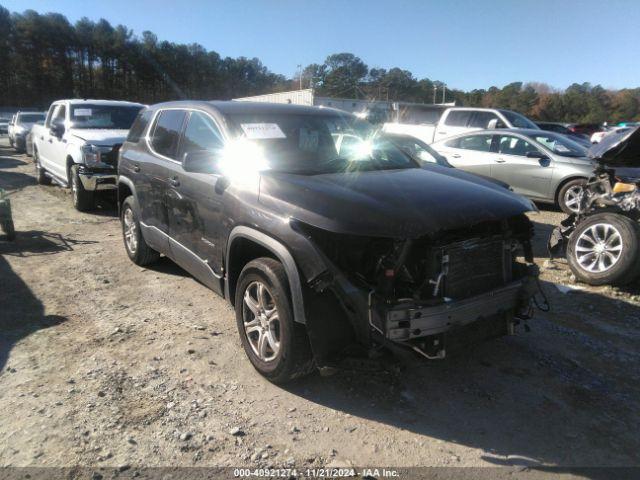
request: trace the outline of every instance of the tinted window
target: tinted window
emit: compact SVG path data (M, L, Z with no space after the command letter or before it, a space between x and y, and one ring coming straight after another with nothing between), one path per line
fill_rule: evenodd
M537 125L522 115L511 111L503 110L501 112L507 119L511 123L513 127L517 128L534 129L540 129Z
M127 141L130 142L137 143L140 139L144 132L152 116L152 111L145 109L140 112L137 116L131 128L127 137Z
M520 156L525 156L529 152L539 152L539 150L532 144L518 137L504 135L499 137L499 153Z
M427 108L416 106L400 106L398 118L400 123L411 124L436 124L444 112L442 108Z
M498 119L497 115L491 112L479 111L481 112L474 112L474 113L468 126L475 128L487 129L490 121L495 119L496 120Z
M450 111L446 118L445 124L449 126L466 127L469 120L473 112L469 111L461 110L454 110Z
M156 122L151 139L151 144L154 150L159 154L169 158L175 159L179 142L180 135L186 114L186 112L181 110L167 110L160 113Z
M45 115L42 113L24 113L26 114L21 114L20 113L18 122L23 123L35 123L44 119Z
M198 112L193 112L190 117L189 121L184 134L182 151L185 153L199 151L211 151L219 149L223 146L223 139L214 121L208 115Z
M456 148L486 152L491 151L492 136L488 135L474 135L458 138Z

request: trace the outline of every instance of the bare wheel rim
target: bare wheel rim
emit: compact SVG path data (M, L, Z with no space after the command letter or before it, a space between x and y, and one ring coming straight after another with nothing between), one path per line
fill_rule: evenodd
M269 362L275 360L280 352L281 344L281 328L278 311L272 295L264 283L260 281L254 281L248 285L244 293L242 310L244 331L249 344L254 354L264 362Z
M623 247L623 243L621 234L613 225L606 223L599 223L591 226L581 233L577 240L575 248L575 254L577 262L584 270L594 273L600 273L605 272L612 268L618 261L622 255Z
M570 210L574 212L579 212L580 204L583 192L583 188L579 184L567 189L564 195L564 203L566 207Z
M129 208L127 208L124 213L123 218L123 222L125 242L128 249L132 254L135 254L137 250L137 245L138 241L137 236L137 228L136 223L134 219L132 210Z

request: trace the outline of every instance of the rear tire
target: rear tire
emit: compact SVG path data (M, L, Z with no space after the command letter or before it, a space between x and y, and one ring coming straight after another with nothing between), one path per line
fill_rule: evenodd
M38 185L51 185L51 180L45 173L45 171L40 164L38 151L35 148L33 152L34 165L36 173L36 177Z
M15 231L14 224L11 218L2 222L2 230L4 231L6 239L12 242L15 238Z
M567 261L576 278L590 285L625 285L634 280L640 273L640 227L638 223L620 214L606 213L591 215L578 225L570 237L567 248Z
M79 165L72 165L70 171L70 180L72 192L73 204L76 209L81 212L89 211L95 208L94 192L85 189L79 176Z
M135 204L135 200L133 196L128 196L123 202L121 210L121 221L123 232L123 238L126 252L129 257L136 265L145 266L154 263L160 258L160 254L147 245L142 234Z
M577 213L579 209L581 193L586 183L586 179L576 179L568 182L558 191L557 201L558 205L564 213L569 214Z
M281 263L271 258L264 257L248 262L240 274L235 295L235 310L238 329L245 352L255 369L273 383L281 384L309 374L315 369L313 358L305 326L294 321L289 294L287 275Z

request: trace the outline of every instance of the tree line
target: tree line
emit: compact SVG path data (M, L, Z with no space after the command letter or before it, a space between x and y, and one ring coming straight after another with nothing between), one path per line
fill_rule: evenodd
M291 78L272 72L257 58L224 58L198 44L182 44L160 40L149 30L137 36L124 25L113 26L106 20L94 21L84 17L72 25L65 16L55 13L40 14L32 10L13 14L0 5L0 107L25 107L46 108L52 100L72 97L125 99L149 104L182 98L225 99L281 91L313 87L319 95L327 96L426 103L455 101L457 105L508 108L522 113L534 119L568 122L640 121L640 88L610 90L588 83L574 84L562 91L540 83L514 82L502 88L477 89L469 91L447 89L443 99L441 81L416 78L410 71L398 68L371 68L352 53L339 53L328 56L322 64L308 65Z

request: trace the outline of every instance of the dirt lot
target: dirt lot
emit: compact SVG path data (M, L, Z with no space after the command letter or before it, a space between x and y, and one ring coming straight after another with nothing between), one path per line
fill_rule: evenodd
M533 216L537 231L536 255L552 307L550 314L537 313L529 332L488 342L456 357L429 363L408 355L398 359L403 368L397 373L363 374L342 372L330 377L313 376L285 388L269 384L252 369L241 348L231 308L223 301L165 258L152 268L138 268L127 259L115 210L108 204L90 215L73 210L68 192L56 186L36 186L32 160L9 150L4 139L0 151L0 187L10 190L18 239L14 243L0 241L0 463L4 466L215 466L325 466L329 465L448 466L560 465L565 466L636 466L640 464L640 285L626 289L588 288L561 294L555 284L573 285L566 265L548 263L544 247L549 231L563 216L552 209Z

